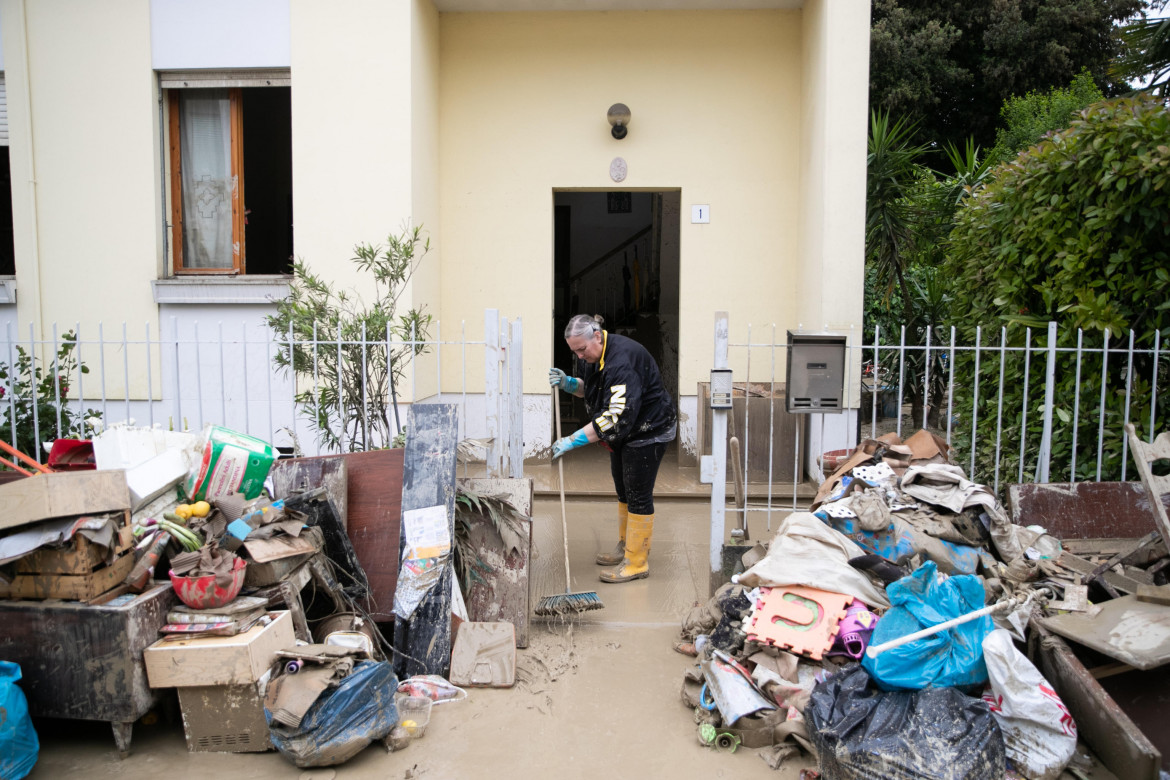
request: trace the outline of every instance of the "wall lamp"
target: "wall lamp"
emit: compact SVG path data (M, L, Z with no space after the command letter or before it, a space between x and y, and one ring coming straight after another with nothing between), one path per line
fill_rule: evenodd
M631 114L630 109L624 103L615 103L608 109L607 116L608 121L612 128L611 133L614 138L619 140L624 138L627 134L627 128L630 122Z

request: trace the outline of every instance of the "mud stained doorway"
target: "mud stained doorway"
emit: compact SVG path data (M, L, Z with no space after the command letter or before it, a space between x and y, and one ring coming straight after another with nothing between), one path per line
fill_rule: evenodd
M562 338L567 321L578 312L603 316L606 330L629 337L644 345L659 365L666 388L677 405L678 395L680 190L655 191L562 191L554 193L554 365L571 373L574 358ZM586 415L582 400L562 396L562 429L566 434L584 424Z

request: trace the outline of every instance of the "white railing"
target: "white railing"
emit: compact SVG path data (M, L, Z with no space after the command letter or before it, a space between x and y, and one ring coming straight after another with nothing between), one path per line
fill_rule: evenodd
M88 436L94 431L84 420L98 418L102 426L128 421L141 426L198 431L211 422L308 455L354 450L353 428L343 426L337 415L318 415L313 403L324 386L318 369L325 355L346 363L364 408L385 418L384 434L371 435L374 426L357 419L367 447L388 446L406 424L405 410L412 403L445 402L459 405L460 437L487 440L485 458L490 475L520 477L523 463L522 323L501 319L497 310L485 311L483 339L468 338L465 321L452 333L436 321L426 337L397 338L390 332L346 338L314 331L312 339L289 341L256 321L227 328L221 323L163 321L163 334L146 324L135 334L125 322L112 333L104 324L84 331L76 324L66 329L54 324L46 334L8 325L0 342L0 437L43 462L47 453L27 443ZM386 392L367 386L366 359L375 352L404 354L403 387L393 381ZM288 354L291 346L310 355L310 363L295 377L274 363L277 354Z
M771 532L773 511L786 513L807 504L809 492L832 469L822 469L822 454L851 451L860 440L894 433L903 438L924 427L952 446L951 458L974 480L1000 493L1007 483L1122 480L1132 476L1124 424L1133 421L1147 440L1170 427L1170 404L1161 403L1170 373L1170 357L1157 334L1126 333L1119 339L1109 333L1061 332L1054 322L1037 332L1027 328L1013 337L1006 328L978 329L965 344L952 328L924 331L920 338L903 326L892 337L883 331L838 333L846 338L844 411L836 414L787 414L784 408L786 333L775 326L735 329L717 314L715 332L716 367L732 368L738 407L721 415L715 412L707 476L712 482L712 541L722 545L724 504L734 471L746 475L748 499L735 517L746 524L749 513L764 513ZM727 439L735 434L740 440L739 469L729 468Z

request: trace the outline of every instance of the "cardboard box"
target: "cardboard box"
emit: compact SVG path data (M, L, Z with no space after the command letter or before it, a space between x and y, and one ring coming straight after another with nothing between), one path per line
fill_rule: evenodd
M200 686L179 688L178 693L188 752L261 752L271 749L268 725L263 712L263 701L258 694L257 685L253 683L245 685Z
M52 518L125 510L130 508L130 496L124 472L120 470L102 471L89 471L41 474L0 485L0 530Z
M91 573L106 564L108 552L106 548L92 542L78 532L67 546L59 548L42 548L17 560L15 564L17 573L60 574L82 575ZM131 549L134 543L129 510L123 510L112 546L115 555L119 555Z
M257 682L276 659L276 651L296 646L291 614L287 611L269 613L276 618L268 625L258 625L246 632L232 637L212 637L171 640L161 640L144 651L145 667L151 688L243 685Z
M120 585L133 568L135 561L132 551L123 554L108 566L104 566L86 574L17 574L9 585L0 582L0 598L19 599L39 599L90 600Z

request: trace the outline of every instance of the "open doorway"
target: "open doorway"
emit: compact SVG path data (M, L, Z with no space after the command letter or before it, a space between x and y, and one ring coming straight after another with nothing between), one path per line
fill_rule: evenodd
M570 317L579 313L602 315L607 330L632 338L644 346L657 361L666 387L677 406L678 396L680 190L654 191L563 191L554 193L554 365L571 372L572 355L564 341L562 330ZM583 401L562 396L562 430L572 431L586 423Z

